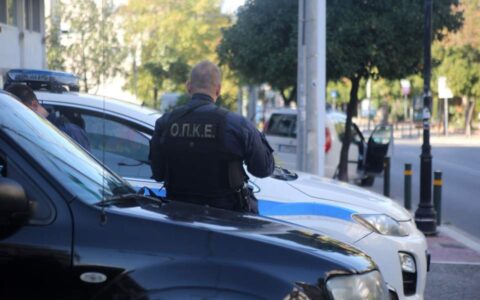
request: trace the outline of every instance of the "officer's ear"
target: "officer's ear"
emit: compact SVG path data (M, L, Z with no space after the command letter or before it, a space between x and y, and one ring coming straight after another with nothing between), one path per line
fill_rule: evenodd
M185 86L186 84L186 89L189 94L192 94L191 88L192 89L190 80L187 80Z
M215 94L217 98L220 96L221 90L221 84L218 84L215 89Z

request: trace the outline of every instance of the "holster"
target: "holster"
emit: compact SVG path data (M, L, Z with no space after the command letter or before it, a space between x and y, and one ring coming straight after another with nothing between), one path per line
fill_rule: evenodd
M236 191L237 205L237 210L239 211L253 213L257 214L259 213L258 208L258 202L253 193L253 191L245 182L244 185Z

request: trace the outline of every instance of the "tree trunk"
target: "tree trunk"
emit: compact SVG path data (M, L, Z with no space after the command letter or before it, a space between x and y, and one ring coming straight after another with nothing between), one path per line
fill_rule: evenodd
M87 69L86 58L85 47L82 46L82 58L81 56L82 64L82 68L83 78L85 93L88 93L89 91L87 75ZM84 36L82 33L81 38L81 42L83 46L85 42L84 40Z
M355 74L351 79L352 85L350 93L350 99L347 108L347 117L345 126L345 130L340 157L338 179L342 181L348 182L348 154L349 150L350 142L352 138L351 132L352 124L352 119L356 106L358 102L358 95L359 85L361 77Z
M466 114L465 119L465 132L466 136L471 136L471 124L474 108L475 107L474 102L471 98L468 98Z
M155 84L153 91L153 108L156 109L157 109L158 92L158 89L156 85Z

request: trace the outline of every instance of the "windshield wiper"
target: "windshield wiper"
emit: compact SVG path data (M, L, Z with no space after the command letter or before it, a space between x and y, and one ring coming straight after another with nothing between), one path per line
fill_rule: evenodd
M160 198L150 196L146 196L141 194L135 193L127 193L129 194L118 195L109 197L105 199L93 204L97 206L104 207L114 205L120 207L130 207L139 206L146 203L158 205L159 206L166 202Z
M287 169L277 166L275 166L275 169L272 175L270 176L273 178L286 181L292 181L297 179L298 178L298 174Z
M122 161L117 163L119 164L117 165L122 166L133 167L143 165L150 165L150 162L146 160L142 160L134 159L133 158L131 159L137 161L134 163L127 163Z

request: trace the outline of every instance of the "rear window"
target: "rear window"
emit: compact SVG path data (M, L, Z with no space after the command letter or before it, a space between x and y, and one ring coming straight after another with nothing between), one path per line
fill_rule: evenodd
M266 134L268 135L285 137L289 137L296 138L296 120L297 116L293 114L272 114L268 123Z

